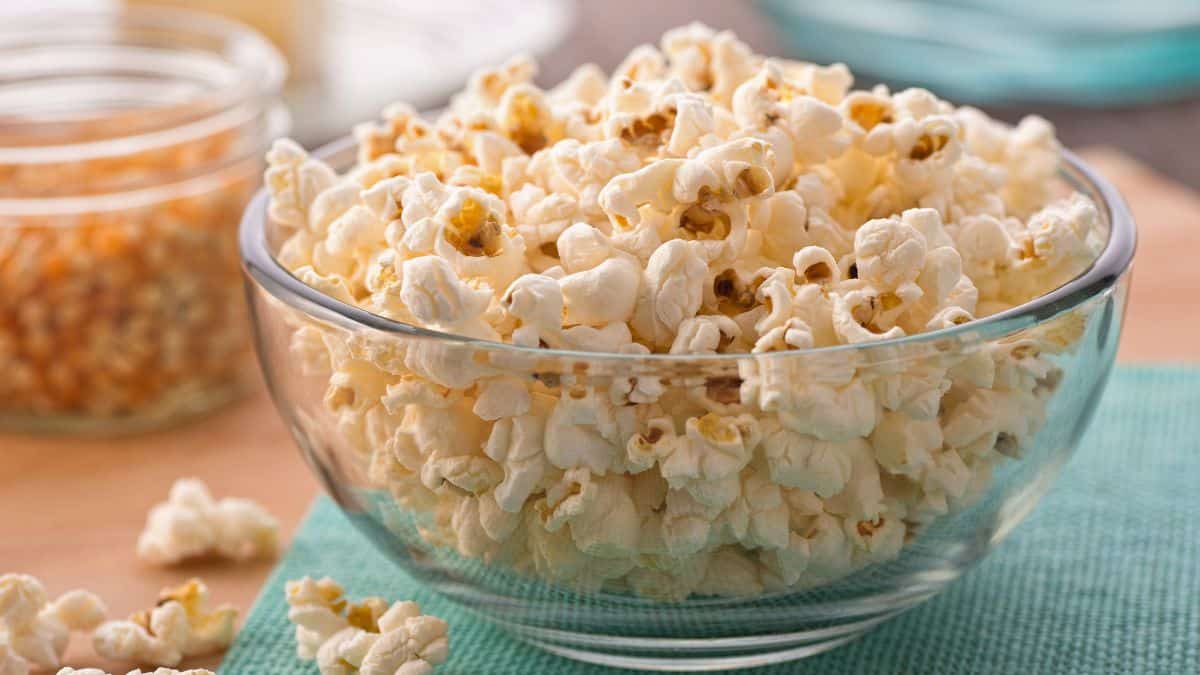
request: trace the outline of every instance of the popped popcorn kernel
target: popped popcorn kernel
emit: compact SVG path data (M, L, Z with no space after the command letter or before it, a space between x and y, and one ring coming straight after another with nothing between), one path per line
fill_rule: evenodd
M468 198L463 203L459 211L451 217L445 235L448 242L464 255L473 256L495 256L499 251L500 223L493 215L489 213L477 202Z
M179 479L171 487L167 501L153 507L137 545L138 556L145 561L160 565L172 565L187 559L213 554L239 561L274 556L278 549L278 521L255 502L238 498L213 499L206 485L198 479Z
M109 659L142 664L159 664L172 668L185 658L207 655L225 650L231 644L236 632L236 609L226 604L213 610L209 606L207 586L198 579L192 579L180 587L163 589L155 608L138 612L125 620L108 621L98 626L93 635L93 647L99 655Z
M346 675L353 672L368 675L418 674L430 673L449 657L448 623L436 617L422 614L419 604L411 601L398 601L390 604L381 597L369 597L351 605L343 598L341 586L328 577L318 581L305 577L286 583L289 620L296 625L297 653L302 660L314 661L322 675Z
M128 671L125 675L214 675L211 670L200 668L193 668L186 670L176 670L173 668L159 668L144 671L140 668ZM58 675L110 675L102 670L97 668L84 668L80 669L68 668L60 669Z
M103 602L92 593L80 590L69 591L51 602L38 578L24 574L8 573L0 576L0 672L21 674L36 668L58 669L72 632L90 631L102 622L107 611Z
M958 331L942 340L899 342L899 338L957 328L1050 291L1080 273L1104 246L1103 216L1084 195L1056 196L1048 187L1058 168L1059 147L1047 122L1033 117L1012 128L918 88L854 90L849 68L761 57L730 33L693 23L633 50L609 77L587 65L548 91L531 84L537 66L524 57L479 72L433 124L403 106L386 109L383 122L359 128L360 164L339 178L288 143L277 148L274 201L291 229L278 257L299 279L346 303L423 328L519 348L413 337L366 339L334 327L297 319L291 349L321 389L331 448L346 447L379 495L413 517L424 544L581 592L613 591L678 602L696 594L746 597L818 586L897 557L925 526L966 507L987 489L994 470L1030 449L1063 374L1055 356L1074 349L1089 325L1087 313L1059 316L1012 339L978 342ZM329 672L424 672L445 655L444 629L434 620L392 635L388 616L420 614L374 598L352 606L334 581L305 579L288 585L299 654Z

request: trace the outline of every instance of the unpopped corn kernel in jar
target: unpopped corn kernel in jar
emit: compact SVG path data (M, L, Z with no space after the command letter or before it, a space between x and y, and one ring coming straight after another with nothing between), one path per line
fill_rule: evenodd
M117 27L110 31L81 29L74 15L30 25L18 18L4 27L14 35L38 32L43 42L88 55L88 77L79 77L70 59L45 59L34 43L15 45L5 58L15 67L9 93L23 102L0 130L0 369L9 374L0 381L0 428L83 433L125 432L160 426L205 412L246 392L254 383L248 313L243 298L236 232L242 212L261 179L265 146L286 127L286 116L274 107L284 68L279 55L262 37L237 25L196 21L189 14L134 8L104 10L96 23ZM276 169L267 178L279 194L271 209L281 222L298 223L307 218L311 200L335 174L325 166L305 160L297 145L284 143L271 156ZM69 116L43 90L51 86L73 105ZM143 75L133 85L127 76L130 67ZM125 62L133 52L141 56L136 68ZM226 51L222 46L237 40L244 48ZM180 71L180 58L196 66Z
M952 343L911 351L892 339L956 327L1044 294L1082 271L1103 243L1103 225L1094 204L1082 195L1055 198L1044 187L1057 168L1057 140L1036 118L1012 129L918 89L854 91L848 69L758 57L732 35L695 24L633 51L608 80L590 66L547 94L530 83L535 66L524 58L478 73L446 114L416 141L405 130L422 127L408 108L390 108L385 124L360 130L360 164L340 179L310 167L323 192L281 191L280 217L311 225L292 233L283 263L305 282L347 303L427 328L519 347L515 350L475 349L424 339L372 350L334 329L298 320L290 343L326 395L335 442L355 448L374 487L416 519L425 544L586 592L610 590L675 601L697 594L745 597L833 582L865 566L894 559L929 524L966 507L986 490L996 469L1031 447L1062 372L1050 357L1073 349L1086 327L1085 316L1056 319L1023 338L962 350ZM318 582L304 582L293 608L301 651L310 659L358 658L372 641L343 626L340 590L320 596ZM613 372L602 358L555 369L555 349L619 354L633 366ZM664 363L704 362L707 370L637 370L638 359L664 357ZM334 212L372 214L353 229L322 225ZM280 151L271 171L316 161Z

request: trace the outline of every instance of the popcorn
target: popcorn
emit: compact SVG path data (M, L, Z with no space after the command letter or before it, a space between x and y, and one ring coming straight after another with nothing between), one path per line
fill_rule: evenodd
M603 474L611 467L616 468L620 455L617 422L611 404L597 396L594 389L576 387L564 391L545 421L544 447L547 459L557 468L567 470L577 467L587 467L597 473Z
M676 333L680 324L695 315L699 309L703 298L703 285L707 269L698 243L676 239L665 243L656 250L648 262L644 274L643 292L638 296L631 322L631 327L635 333L656 346L665 342Z
M585 142L567 137L533 158L541 161L536 172L538 180L550 194L570 198L582 217L590 223L607 222L607 218L599 203L599 195L604 186L615 176L637 170L642 165L639 156L620 139L608 139Z
M319 196L336 182L336 174L326 165L310 158L303 148L289 139L280 139L275 141L266 157L268 164L264 181L270 193L270 217L279 223L297 228L307 228L309 224L309 211Z
M182 671L164 667L161 667L151 671L142 672L139 668L129 672L125 675L214 675L214 673L206 669L190 669ZM75 669L67 667L58 671L57 675L110 675L102 670L94 668Z
M738 473L749 461L752 453L760 440L756 420L749 416L726 418L710 413L705 415L688 419L685 428L685 436L670 454L660 459L660 466L663 478L673 487L689 487L692 481L708 482L717 481Z
M148 562L161 565L175 564L187 559L213 554L237 560L274 556L278 549L278 521L255 502L237 498L213 499L205 484L197 479L179 479L172 485L167 501L155 506L151 511L137 545L138 556Z
M0 576L0 673L28 673L32 667L58 668L72 631L89 631L101 623L107 610L103 602L95 595L81 590L70 591L49 602L44 587L36 578L28 575L10 573Z
M93 636L93 646L98 654L109 659L145 664L160 664L170 667L177 665L183 659L222 651L228 647L236 633L236 609L226 604L212 611L208 607L208 590L206 585L198 579L192 579L180 587L164 589L154 609L136 613L126 620L108 621L97 627Z
M157 668L154 670L149 670L144 673L140 669L128 671L125 675L214 675L211 670L207 670L203 668L194 668L186 670L176 670L173 668ZM79 670L72 668L66 668L59 670L58 675L109 675L102 670L97 668L84 668Z
M862 442L857 440L841 443L826 441L781 426L764 436L764 447L771 478L776 483L782 486L809 490L822 497L830 497L841 492L850 478L853 451L843 446Z
M410 601L398 601L390 605L380 597L369 597L356 604L349 604L340 585L328 577L318 581L306 577L287 583L288 618L295 624L299 657L305 660L315 660L322 675L344 675L350 673L365 675L418 675L429 673L449 657L448 624L439 618L422 614L418 604Z
M359 128L360 165L335 176L291 145L278 146L278 208L293 226L278 257L299 279L347 303L418 327L520 348L430 338L372 339L298 320L291 345L299 363L326 391L323 426L374 486L418 522L425 543L582 592L629 592L671 602L699 594L741 597L814 587L897 557L925 525L960 511L986 491L994 468L1032 447L1062 373L1053 356L1072 349L1087 328L1087 314L1074 313L1001 340L982 341L962 332L944 340L892 342L899 338L956 327L1050 291L1084 270L1104 244L1102 216L1083 195L1051 199L1059 148L1047 123L1033 118L1012 129L918 89L853 91L848 68L758 57L731 34L693 24L633 50L610 77L587 65L547 92L530 83L537 67L525 57L479 72L436 124L423 121L407 106L388 108L383 123ZM326 672L366 672L377 647L420 655L424 641L384 629L385 602L372 598L350 613L336 583L305 580L289 590L299 651ZM588 360L549 350L599 353Z
M700 23L695 22L686 26L668 31L662 38L662 50L669 60L671 74L682 79L686 87L693 91L706 91L718 102L726 105L735 88L752 74L759 58L755 55L729 31L716 32Z
M544 426L544 409L550 404L544 403L545 397L539 395L538 413L499 420L493 425L484 450L485 454L503 468L504 476L494 489L493 498L500 508L511 513L518 512L541 481L546 469L547 460L543 448Z
M725 349L737 338L741 336L741 329L735 321L723 315L705 315L686 318L680 323L669 353L676 354L715 354Z
M332 635L350 625L344 614L348 604L344 598L341 586L328 577L315 581L307 576L297 581L289 581L286 586L287 603L290 607L288 617L296 625L295 634L299 658L310 660L314 659L318 650Z
M629 321L634 310L642 275L638 265L629 257L612 257L593 267L564 276L559 281L564 305L562 318L563 324L598 326L614 322L625 323Z
M436 256L423 256L405 261L403 268L403 279L400 295L401 300L417 320L428 326L453 333L485 339L494 338L494 330L481 318L490 301L491 292L485 289L475 289L463 282L445 260Z
M893 218L872 220L865 223L856 231L854 249L859 278L881 290L894 290L904 283L915 281L924 265L927 248L925 238L913 227Z

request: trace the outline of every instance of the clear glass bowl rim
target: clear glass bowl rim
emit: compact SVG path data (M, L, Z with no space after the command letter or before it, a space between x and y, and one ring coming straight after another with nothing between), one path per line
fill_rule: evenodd
M1104 248L1086 271L1057 289L1014 308L950 328L859 344L848 344L756 354L736 353L705 355L683 354L626 354L526 347L462 336L395 321L342 302L303 283L279 263L269 249L266 238L268 194L265 188L260 189L246 207L239 230L239 245L245 271L249 278L279 301L314 318L351 330L367 329L408 339L417 338L462 345L482 351L587 361L616 361L642 364L663 363L713 364L734 362L751 358L785 358L837 352L911 346L947 340L974 342L1003 336L1047 321L1082 304L1114 287L1132 265L1136 246L1136 227L1129 208L1116 188L1071 151L1063 149L1060 175L1070 184L1093 197L1109 225L1109 236ZM357 141L352 137L344 137L319 148L312 155L343 171L353 162Z

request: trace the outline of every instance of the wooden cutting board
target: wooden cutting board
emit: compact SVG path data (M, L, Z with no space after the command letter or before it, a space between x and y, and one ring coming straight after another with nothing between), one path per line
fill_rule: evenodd
M160 588L200 575L207 581L217 602L230 602L247 612L272 565L269 560L242 566L210 561L162 570L138 562L133 549L149 507L163 499L174 478L192 475L206 480L217 497L234 495L256 499L281 518L286 538L294 529L317 487L262 388L244 401L210 417L178 429L132 438L96 441L0 435L0 572L19 571L39 576L52 596L77 586L97 592L108 602L111 615L119 617L152 605ZM1114 151L1101 148L1084 153L1127 196L1141 229L1134 286L1120 356L1123 361L1200 361L1200 248L1200 196ZM88 639L75 635L66 659L72 666L96 666L124 674L129 664L106 663L94 657ZM215 657L184 665L214 668L220 659Z

